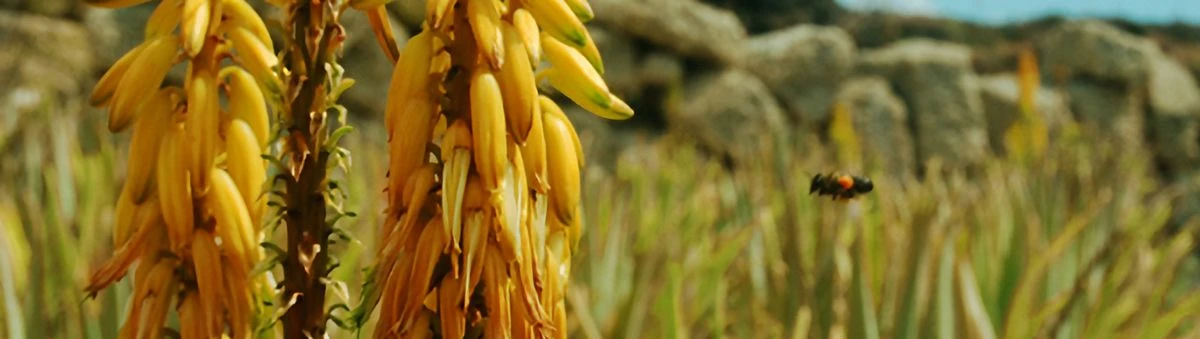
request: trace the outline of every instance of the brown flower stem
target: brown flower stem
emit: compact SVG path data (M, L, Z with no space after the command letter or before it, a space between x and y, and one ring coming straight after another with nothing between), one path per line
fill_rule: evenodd
M327 133L326 120L327 71L325 65L335 61L335 45L341 42L342 32L333 1L323 0L318 1L300 0L292 3L287 9L288 16L286 27L290 29L285 53L281 61L285 68L284 112L283 123L288 134L286 138L286 181L284 222L287 230L287 254L283 262L284 274L282 304L285 308L291 303L282 319L285 337L290 338L323 337L325 333L325 286L323 282L329 261L328 244L329 227L326 223L326 209L327 163L330 153L321 145Z

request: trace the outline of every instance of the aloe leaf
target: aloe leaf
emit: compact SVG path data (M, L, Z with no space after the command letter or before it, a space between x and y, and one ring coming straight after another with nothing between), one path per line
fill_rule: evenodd
M955 289L957 293L963 327L962 331L966 333L966 338L987 339L995 339L996 335L990 318L984 305L983 298L979 291L974 271L969 261L959 258L955 276Z
M1038 285L1046 273L1050 264L1062 254L1087 225L1090 220L1102 210L1102 202L1109 199L1099 198L1089 209L1085 214L1077 215L1068 222L1063 229L1039 255L1033 257L1032 261L1024 271L1022 278L1015 292L1012 303L1008 310L1004 333L1006 338L1025 338L1031 335L1032 324L1028 321L1032 315L1035 294L1039 290Z
M948 238L943 240L942 249L938 259L940 261L936 278L936 290L934 295L935 319L934 317L935 324L936 338L944 338L948 339L956 337L955 320L953 272L955 257L955 253L952 240Z
M1180 300L1173 308L1151 322L1146 332L1141 334L1140 338L1145 339L1156 339L1167 338L1180 324L1186 318L1191 318L1193 326L1200 322L1200 306L1200 292L1193 292Z
M863 262L869 255L864 241L860 240L855 242L854 251L852 278L850 290L850 326L849 338L879 339L879 332L877 320L874 308L874 298L866 280L869 269L863 266Z

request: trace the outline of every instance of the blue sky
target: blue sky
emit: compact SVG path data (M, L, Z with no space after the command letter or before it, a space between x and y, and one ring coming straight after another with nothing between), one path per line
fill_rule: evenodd
M1165 23L1181 21L1200 25L1200 0L836 0L844 6L857 9L874 8L882 8L899 12L942 16L988 24L998 24L1029 19L1049 14L1058 14L1070 17L1121 17L1140 22Z

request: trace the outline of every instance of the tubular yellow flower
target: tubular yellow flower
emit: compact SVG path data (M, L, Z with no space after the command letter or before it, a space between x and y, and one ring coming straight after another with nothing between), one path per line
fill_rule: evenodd
M467 333L480 333L489 338L566 337L565 287L570 275L570 244L581 232L578 217L583 151L573 126L554 100L538 93L535 74L543 74L566 97L599 117L618 120L631 118L633 110L610 91L602 78L603 66L594 44L582 23L592 18L591 8L585 0L460 1L436 0L427 2L425 26L400 50L389 91L386 121L390 144L389 199L373 283L380 288L378 299L366 303L380 302L375 337L438 335L458 339ZM551 70L537 70L542 61L549 61ZM440 323L440 327L429 327L430 318Z
M250 273L263 254L257 245L261 236L258 226L265 212L259 196L266 178L265 164L259 155L266 153L269 118L263 87L272 83L274 58L265 24L243 0L161 0L147 22L144 42L119 59L94 88L90 104L109 107L109 130L118 133L133 125L127 176L117 207L113 239L118 249L114 256L90 276L87 290L93 294L122 279L131 265L139 264L133 278L132 306L121 331L122 337L160 337L170 312L177 312L180 326L176 331L184 337L250 337L261 297L250 287L260 281ZM183 61L187 67L183 86L163 84L167 71ZM90 4L115 8L126 7L147 1L89 1ZM235 62L218 70L227 58ZM231 109L227 112L222 109L222 101Z

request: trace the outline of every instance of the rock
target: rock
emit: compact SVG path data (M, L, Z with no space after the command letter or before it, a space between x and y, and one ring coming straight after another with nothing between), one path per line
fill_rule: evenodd
M758 154L760 145L772 145L777 138L788 138L783 110L762 81L746 71L735 69L727 69L718 72L699 75L684 88L682 103L678 108L666 111L669 128L694 139L714 153L730 157L736 162L748 161Z
M869 76L849 79L840 88L836 96L836 101L844 104L851 114L855 130L862 143L864 162L867 168L881 168L890 173L916 173L914 147L908 124L908 115L904 102L893 93L887 81L880 77Z
M1144 83L1148 72L1147 58L1156 48L1151 41L1123 32L1110 24L1097 20L1081 20L1067 22L1040 35L1035 42L1041 70L1049 75L1071 78L1075 75L1081 75L1109 80L1138 84Z
M388 4L389 8L389 12L393 13L393 16L398 17L402 24L410 29L419 28L424 21L426 13L425 5L426 1L408 0L393 1Z
M1200 218L1200 172L1195 167L1186 171L1169 176L1164 184L1172 186L1172 189L1178 189L1180 194L1171 199L1171 216L1167 225L1174 230L1178 230L1189 222L1195 222L1196 218Z
M1004 153L1004 138L1007 131L1022 115L1019 102L1020 91L1016 75L1008 73L980 77L980 91L987 123L989 140L993 150L998 153ZM1034 102L1037 111L1041 116L1048 130L1052 135L1064 125L1071 116L1068 104L1063 96L1051 89L1041 86L1036 92Z
M795 1L763 0L701 0L707 3L723 8L727 8L736 12L741 20L750 32L766 32L785 28L798 23L810 23L822 25L831 25L836 23L844 11L838 4L838 0L817 0Z
M22 120L30 119L32 115L48 113L68 114L68 119L74 119L85 113L94 113L84 102L94 83L93 72L95 48L92 43L91 35L84 26L77 22L4 10L0 10L0 46L5 46L0 51L0 111L0 144L5 144L11 135L19 128L26 125ZM64 132L75 131L74 127L58 126ZM35 119L50 119L55 118L47 116Z
M348 50L353 46L357 46L361 42L368 42L374 44L379 48L375 40L371 26L365 13L358 10L349 10L341 15L341 21L345 34L345 40L342 41L343 46Z
M47 95L75 97L91 89L94 47L91 41L92 36L85 27L77 22L52 18L38 15L21 15L14 12L0 11L0 46L5 46L0 53L0 88L6 89L5 93L0 93L0 97L21 90L28 90L39 95ZM58 100L64 98L49 99Z
M740 61L740 52L747 34L739 19L734 13L692 0L591 0L590 2L596 17L594 21L612 28L619 29L631 35L661 46L683 56L708 60L727 65L736 64Z
M1200 124L1195 116L1151 116L1148 122L1151 135L1148 141L1156 154L1156 160L1165 167L1166 175L1170 176L1200 168Z
M640 69L637 64L637 52L632 41L626 34L598 26L590 26L589 31L599 50L605 69L603 77L611 92L628 101L641 92L641 85L638 73Z
M941 159L945 165L958 167L977 164L989 155L989 144L977 77L971 69L971 51L962 45L920 38L899 41L880 49L865 51L861 54L858 65L860 73L885 77L906 103L910 117L913 122L917 158L920 165L936 157Z
M1145 100L1143 95L1119 84L1104 84L1083 80L1076 80L1067 84L1066 91L1070 105L1070 110L1082 126L1090 128L1104 135L1113 135L1112 140L1124 146L1136 146L1143 145L1144 110Z
M104 47L98 50L98 56L104 67L108 67L127 52L144 42L145 23L156 7L157 2L149 2L138 5L117 10L87 6L89 21L96 22L88 26L99 25L107 26L109 33L108 37L116 39L112 41L101 41L100 45Z
M840 28L809 25L799 25L791 28L755 37L749 40L745 57L746 67L766 84L789 112L793 120L803 125L815 125L827 119L832 98L840 82L850 74L853 66L856 49L849 34Z
M667 53L657 52L653 52L644 57L641 62L640 76L644 86L664 86L674 84L681 82L684 77L684 67L682 62L675 56Z
M1149 115L1148 119L1150 135L1149 139L1160 163L1166 165L1168 171L1176 173L1200 168L1200 89L1188 70L1179 62L1163 54L1155 54L1150 60L1150 67L1148 92Z
M1149 76L1148 87L1150 110L1157 115L1192 116L1200 115L1200 88L1186 67L1179 62L1161 53L1154 53L1149 60Z
M355 83L341 98L340 102L348 106L351 114L367 117L384 117L387 100L386 96L391 80L393 65L377 41L365 15L360 11L347 11L344 15L343 19L348 38L345 42L345 52L340 64L345 68L346 76L354 79ZM402 47L409 37L408 31L393 18L392 27L398 43Z
M76 0L40 0L36 1L28 1L28 6L27 11L36 14L53 17L63 17L72 13L81 2Z
M91 35L92 44L96 52L93 59L94 70L102 70L106 69L125 53L125 49L119 49L118 45L124 46L126 42L122 42L122 32L120 28L120 24L115 21L113 11L104 9L97 9L85 6L85 9L81 11L81 22Z

